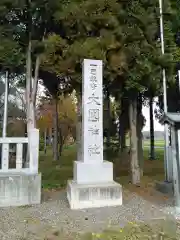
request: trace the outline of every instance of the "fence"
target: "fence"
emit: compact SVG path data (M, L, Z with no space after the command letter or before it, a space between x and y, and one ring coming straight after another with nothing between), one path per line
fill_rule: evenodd
M5 173L16 172L21 173L19 172L30 173L38 173L38 168L39 148L39 130L35 129L29 130L28 137L12 137L0 138L0 144L2 145L1 156L1 164L0 175L2 172ZM27 144L28 154L29 152L28 159L28 167L24 168L23 163L23 157L24 153L23 149L25 144ZM13 168L10 167L10 160L12 156L12 152L15 156L14 157L14 163L15 163ZM11 147L13 144L13 148ZM25 155L24 158L26 157Z

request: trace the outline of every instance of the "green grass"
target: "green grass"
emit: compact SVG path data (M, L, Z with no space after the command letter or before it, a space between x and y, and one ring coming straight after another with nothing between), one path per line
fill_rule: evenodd
M152 223L147 224L143 223L139 224L130 222L130 223L123 228L121 229L115 230L109 229L100 234L89 234L89 238L87 238L87 234L83 239L84 240L88 240L86 239L93 240L109 240L113 239L126 240L130 239L131 240L143 240L148 239L161 240L178 240L179 238L176 233L176 230L175 223L171 221L167 220L163 221L155 221L152 225Z
M162 148L156 148L155 151L155 157L158 161L159 160L163 161L164 159L164 149ZM150 149L145 147L144 150L144 159L148 159L149 157Z
M157 147L160 146L158 147L163 147L164 145L164 140L155 140L155 146ZM147 146L145 145L150 146L150 140L144 140L143 142L144 146Z
M161 148L163 148L165 144L164 140L155 140L154 144L156 149ZM150 140L144 140L143 143L143 145L145 149L149 149L150 147ZM127 139L126 144L128 147L130 143L129 144L129 139Z
M179 240L179 236L176 232L176 226L174 221L168 219L166 220L156 220L152 223L153 222L145 223L140 223L138 224L133 222L129 222L124 228L114 229L110 227L101 233L92 233L82 234L82 235L74 233L71 237L67 237L65 233L56 231L54 235L57 237L55 238L51 238L49 239L58 240L64 240L62 239L71 240L75 240L73 239L82 240Z
M74 145L67 147L64 148L63 153L59 161L57 162L53 161L52 153L51 149L48 149L46 156L43 152L40 152L40 170L42 174L42 184L43 188L49 188L47 189L56 188L62 188L66 186L67 180L72 178L73 176L73 171L72 173L73 165L73 161L76 160L76 147L77 146Z
M53 161L52 153L52 149L48 149L46 156L43 152L40 152L40 171L42 174L42 184L43 188L47 189L58 188L63 188L67 185L67 180L73 178L73 161L77 159L76 145L70 145L72 146L65 147L59 161L57 162ZM158 174L163 174L164 170L163 169L163 161L158 161L159 160L163 160L164 156L164 154L163 149L156 149L156 155L157 161L154 161L151 167L149 167L149 164L146 168L146 164L148 157L149 159L149 150L144 150L145 167L145 171L146 175L150 175L154 174L155 176ZM118 166L121 165L121 156L118 156L117 153L110 150L110 151L105 152L105 159L114 162L114 166L115 165L117 161L119 163L116 168L120 169L118 173L116 177L122 179L122 176L126 176L129 174L128 173L127 169L122 169Z

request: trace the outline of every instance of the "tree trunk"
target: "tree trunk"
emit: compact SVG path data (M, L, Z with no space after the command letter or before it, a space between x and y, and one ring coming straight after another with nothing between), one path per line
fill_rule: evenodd
M5 137L7 136L7 132L8 118L8 103L9 87L9 73L7 70L5 77L5 87L4 102L4 107L3 122L3 127L2 136Z
M154 138L154 120L153 105L153 97L150 97L149 102L149 106L150 122L150 154L149 159L151 160L155 160L155 153Z
M29 0L27 1L28 7L27 5L28 11L28 26L27 30L28 38L28 44L26 58L26 95L27 113L27 131L29 131L31 129L36 127L35 118L35 106L34 104L35 100L33 94L36 95L37 89L37 84L33 82L32 75L32 14L31 10L32 6L31 0ZM39 62L36 62L36 71L35 81L38 77L39 65Z
M36 59L35 70L35 75L33 80L31 75L30 93L29 96L29 102L28 100L29 105L28 118L29 124L29 128L36 128L36 115L35 111L36 107L36 100L38 84L38 77L40 62L40 58L39 55Z
M28 144L24 144L23 151L23 168L25 168L27 164L28 158ZM27 137L27 124L25 124L25 128L24 131L25 129L25 133L24 137Z
M77 149L77 158L78 160L82 160L82 96L80 92L77 96L78 101L77 105L78 105L77 109L78 107L78 119L76 129Z
M55 161L58 161L59 157L58 150L58 99L55 99L54 103L55 107L54 118L54 132L53 136L54 134L53 141L53 156Z
M29 129L33 126L32 111L31 113L32 108L32 104L30 103L31 97L31 86L32 80L31 82L32 74L32 65L31 56L32 46L31 39L29 39L28 48L27 48L26 65L26 96L27 112L27 131L29 131Z
M110 124L111 120L111 116L110 101L110 97L109 90L107 87L107 97L106 95L107 99L107 111L108 121L107 134L107 138L106 145L108 149L110 146L110 140L111 132L110 134L111 125L110 127L111 122Z
M37 96L38 82L39 73L40 63L40 56L37 56L36 58L35 71L33 84L32 97L34 107L36 107L36 100Z
M130 101L129 110L130 129L130 168L131 178L132 184L139 184L140 182L140 170L138 158L138 152L137 135L137 99L132 100L134 101Z
M35 113L35 107L33 103L32 99L29 99L29 105L28 120L28 130L34 128L36 128L36 124Z
M32 55L31 57L32 49L31 33L32 27L32 17L30 12L29 10L28 15L28 44L26 56L26 106L27 112L26 112L27 130L27 135L29 131L29 130L33 128L34 126L34 121L32 109L33 109L32 104L32 95L31 97L32 91L31 93L32 87ZM24 165L26 167L28 167L29 159L29 145L27 146L26 159ZM29 0L28 3L29 4L28 8L30 11L31 6L31 0Z
M120 139L120 148L121 152L125 152L124 151L126 148L126 133L123 127L122 129Z
M61 128L59 128L59 156L62 156L63 147L64 143L63 139L62 132Z
M120 151L123 152L126 147L126 133L128 126L127 128L128 117L129 119L128 112L129 104L127 100L128 99L122 98L121 101L121 109L119 117L119 125L120 123L119 130L119 137L120 147Z
M47 129L45 129L44 132L44 154L46 154L47 150Z
M142 177L143 175L144 160L143 153L143 136L142 132L143 124L142 105L142 96L139 96L137 106L137 134L138 144L137 142L138 146L138 157L140 169L141 175Z
M121 113L119 117L120 126L119 127L119 139L120 149L121 153L123 153L126 147L126 132L124 124L125 122L125 117L123 112L123 114Z

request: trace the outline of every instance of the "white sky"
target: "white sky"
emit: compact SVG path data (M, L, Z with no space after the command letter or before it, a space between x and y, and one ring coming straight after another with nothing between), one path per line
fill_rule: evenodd
M149 131L150 129L149 113L149 107L143 107L143 111L142 109L143 114L146 119L146 124L144 128L142 129L145 131ZM154 118L154 130L157 131L164 131L164 126L160 124L159 123L155 118L155 115ZM156 103L155 104L154 102L153 107L155 110Z

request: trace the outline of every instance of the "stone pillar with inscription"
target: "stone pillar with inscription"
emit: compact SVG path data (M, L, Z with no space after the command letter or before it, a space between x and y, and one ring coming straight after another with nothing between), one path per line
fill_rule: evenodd
M82 114L81 148L81 154L78 160L74 162L74 168L73 170L74 176L73 180L68 180L67 193L67 197L71 208L76 209L111 206L122 205L122 190L121 185L113 181L113 163L103 160L103 91L102 87L103 73L103 65L102 61L85 59L83 63L83 73Z

